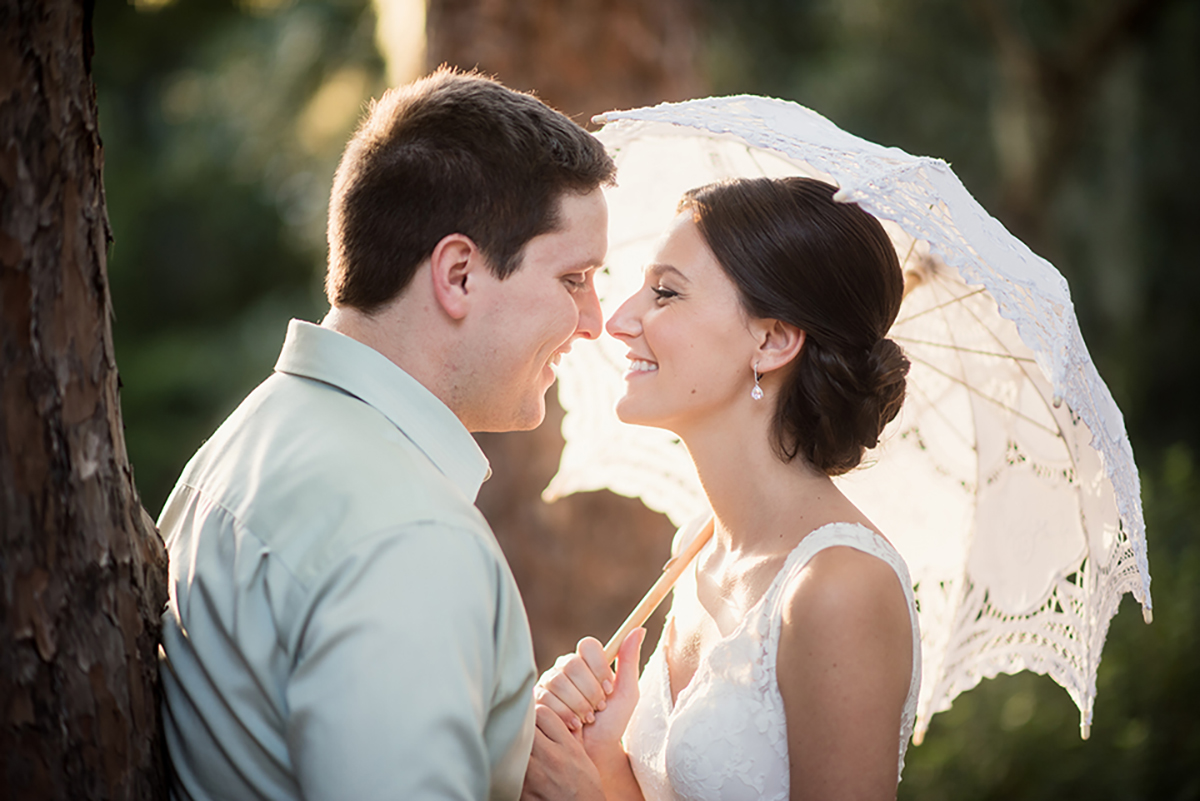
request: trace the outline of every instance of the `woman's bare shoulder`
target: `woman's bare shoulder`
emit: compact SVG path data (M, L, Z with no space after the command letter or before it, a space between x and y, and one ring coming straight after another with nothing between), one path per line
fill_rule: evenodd
M783 588L783 623L785 630L798 626L813 637L824 632L845 637L850 626L864 637L876 637L881 633L902 632L905 638L909 637L910 622L906 597L894 568L881 558L850 546L836 545L821 550L810 559ZM908 640L896 637L897 643Z

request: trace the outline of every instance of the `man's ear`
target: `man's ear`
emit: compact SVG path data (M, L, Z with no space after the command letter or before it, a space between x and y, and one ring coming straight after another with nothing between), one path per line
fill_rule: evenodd
M466 315L472 301L478 269L486 269L486 264L481 251L470 237L455 233L443 237L432 250L430 257L431 280L434 297L439 305L452 319L460 320Z
M760 374L769 372L785 366L795 360L801 351L806 339L806 333L795 325L774 319L759 320L758 340L759 344L755 358L758 364L757 369Z

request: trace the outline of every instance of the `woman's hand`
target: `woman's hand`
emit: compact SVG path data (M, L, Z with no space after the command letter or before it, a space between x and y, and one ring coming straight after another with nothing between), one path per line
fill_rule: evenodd
M584 724L594 722L596 712L606 709L608 695L613 692L615 676L604 657L602 644L594 638L587 637L579 641L576 652L560 656L553 667L541 676L534 690L535 701L553 711L572 732L580 732Z
M620 741L638 699L638 676L641 647L646 631L639 627L628 635L618 653L615 675L607 668L599 642L590 638L580 642L580 653L560 658L539 682L535 739L522 799L606 798L640 800L642 796ZM593 722L586 725L556 692L561 692L578 705L579 698L596 697L597 687L603 695L604 708L585 707ZM588 666L588 676L579 680L585 686L582 691L570 677L579 675L580 663ZM563 714L555 711L542 697L565 711L565 717L579 724L573 729L569 728ZM598 678L589 665L599 664L603 668Z
M629 633L618 652L616 674L609 667L599 640L590 637L580 640L576 653L561 656L552 668L542 675L534 689L535 702L555 712L571 732L584 732L584 744L619 740L638 700L637 682L641 647L646 629L638 628ZM615 702L617 709L609 709Z
M641 648L646 633L644 628L636 628L626 637L618 652L612 692L608 695L604 709L595 712L593 722L583 727L581 734L582 743L589 756L596 764L603 776L608 774L619 765L627 765L627 758L620 741L639 699L638 684Z

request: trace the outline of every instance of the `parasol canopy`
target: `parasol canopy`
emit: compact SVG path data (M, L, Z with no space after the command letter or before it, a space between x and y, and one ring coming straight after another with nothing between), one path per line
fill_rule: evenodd
M618 186L607 191L611 215L608 267L596 280L606 318L635 291L684 190L724 178L799 175L819 178L839 187L838 200L857 203L884 223L905 271L906 296L891 334L912 362L905 405L860 468L838 479L839 486L884 532L906 559L914 582L922 633L923 676L914 739L920 742L932 716L985 677L1030 670L1053 677L1079 706L1084 738L1092 722L1097 670L1108 627L1124 593L1132 592L1150 621L1151 599L1138 474L1121 413L1087 353L1062 274L1009 233L974 200L945 162L878 145L846 133L817 113L795 103L750 96L696 100L601 115L598 135L618 162ZM668 431L622 424L612 409L624 390L625 347L611 337L577 344L558 372L566 446L545 498L604 488L641 500L679 525L710 512L690 459L680 441Z

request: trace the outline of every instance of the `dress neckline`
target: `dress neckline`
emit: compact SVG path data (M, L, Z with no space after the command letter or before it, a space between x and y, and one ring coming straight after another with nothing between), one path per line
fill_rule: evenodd
M666 648L663 652L663 679L668 715L674 714L680 698L696 685L701 673L706 667L713 650L739 635L750 621L757 618L760 608L776 591L776 586L788 571L796 554L815 535L829 528L843 526L864 531L873 537L888 542L878 532L860 523L844 521L833 521L817 527L802 537L788 554L780 568L764 592L728 635L719 636L714 645L701 656L689 682L676 694L672 693L670 665ZM715 536L696 554L690 567L692 594L698 605L698 572L701 555L713 545ZM674 633L674 615L672 610L666 623Z

